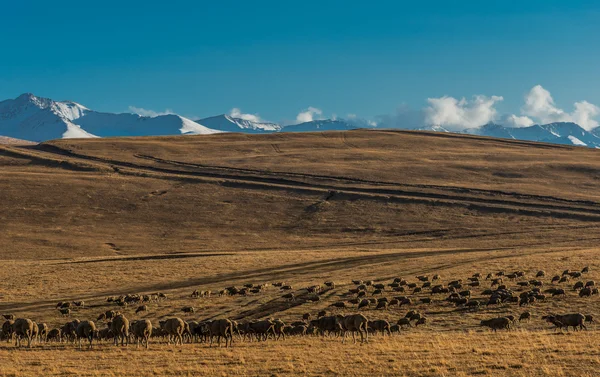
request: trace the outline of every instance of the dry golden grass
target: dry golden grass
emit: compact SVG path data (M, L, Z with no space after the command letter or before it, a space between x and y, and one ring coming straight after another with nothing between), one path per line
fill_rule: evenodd
M85 300L88 305L71 316L88 320L115 306L105 302L106 296L134 293L166 292L169 300L149 303L150 312L135 316L136 305L122 310L130 318L159 319L174 315L190 320L224 317L249 319L275 317L291 322L308 312L350 313L357 309L330 309L332 302L347 301L352 278L388 283L397 276L413 281L419 274L442 274L442 282L487 272L524 270L531 279L540 268L547 272L544 282L563 270L590 266L591 272L581 279L600 281L599 241L600 237L600 160L596 150L423 133L354 131L342 133L81 140L61 140L34 147L0 146L0 263L0 310L56 326L66 321L55 309L56 301ZM439 375L594 376L598 370L597 331L592 323L587 332L556 334L540 317L551 312L600 313L598 297L581 298L569 288L575 280L565 285L567 297L548 299L525 309L509 303L468 313L433 295L434 304L411 306L429 317L427 326L389 337L374 336L369 345L341 344L340 339L311 337L256 343L235 341L233 349L210 349L204 344L187 344L180 348L154 342L150 350L122 349L103 344L95 351L77 351L72 344L37 345L31 350L15 350L12 345L0 343L0 375L309 375ZM286 281L296 290L328 280L336 281L336 288L322 294L320 303L288 302L274 286L257 295L190 299L192 289L219 291L225 286ZM480 319L518 313L529 309L535 318L509 332L489 333L478 326ZM409 308L363 311L368 318L396 322ZM197 308L196 314L184 315L179 309L190 304ZM473 290L473 298L482 299L486 283ZM430 297L429 293L408 295L414 298Z

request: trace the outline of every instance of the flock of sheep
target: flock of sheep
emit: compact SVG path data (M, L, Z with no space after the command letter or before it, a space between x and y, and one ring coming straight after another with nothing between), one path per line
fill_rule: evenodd
M404 328L428 324L428 317L413 308L394 323L384 319L369 320L364 313L375 313L405 306L427 307L434 302L454 307L467 313L478 311L483 307L512 303L520 308L566 295L567 290L578 292L578 297L589 297L598 294L595 281L582 279L590 268L586 267L577 271L565 270L562 274L554 276L545 283L546 273L538 270L534 278L527 278L524 271L489 273L485 278L479 272L464 280L454 279L442 284L440 275L416 277L417 282L411 282L399 277L386 284L371 281L353 280L353 287L338 295L344 299L331 303L328 309L319 311L315 317L310 313L305 313L302 318L288 324L281 320L272 318L240 322L230 319L220 319L196 321L173 317L158 321L157 327L148 319L130 320L118 310L106 310L94 320L70 320L59 327L50 329L45 323L39 323L26 318L17 318L12 314L4 314L5 321L0 332L0 338L14 342L18 348L26 341L28 348L35 342L73 342L81 348L84 341L91 349L95 341L107 341L117 345L137 344L148 348L151 337L180 345L186 342L206 342L212 346L215 339L219 347L224 339L226 347L231 346L235 338L248 341L286 338L286 336L328 335L341 336L343 343L349 334L356 343L356 335L360 335L360 343L368 342L369 336L378 332L390 335ZM259 294L272 285L282 292L280 300L287 300L291 306L320 301L323 293L336 289L336 283L329 281L322 285L314 285L295 291L292 286L281 282L261 285L247 284L240 288L232 286L219 291L218 296L227 296ZM149 303L168 299L164 293L132 294L106 298L107 302L123 308L137 304L134 316L149 311ZM593 315L579 313L561 314L552 313L540 318L558 329L586 329L586 323L594 322ZM479 324L493 330L510 329L513 323L532 320L531 311L522 311L518 317L509 315L481 320ZM70 316L75 308L80 309L85 307L84 301L58 302L56 309L64 316ZM190 298L211 298L212 292L193 290ZM196 312L194 306L184 306L181 311L188 314ZM481 289L480 298L474 298L473 289ZM343 309L352 309L355 313L347 315L342 314ZM571 290L565 284L573 284ZM478 288L488 284L489 288ZM98 326L104 321L105 327Z

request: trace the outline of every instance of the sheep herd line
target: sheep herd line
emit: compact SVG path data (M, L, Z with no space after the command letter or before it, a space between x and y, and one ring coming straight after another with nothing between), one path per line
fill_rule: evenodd
M414 283L398 277L387 283L358 280L352 280L353 287L340 292L333 281L296 290L291 285L280 282L256 285L247 283L242 287L228 287L218 292L218 296L241 296L256 295L274 287L282 292L277 300L287 303L288 307L320 302L324 293L336 293L341 298L317 313L306 312L296 320L287 323L280 319L271 318L251 320L240 318L233 319L185 320L177 316L162 319L155 323L148 319L130 319L126 318L148 312L153 303L170 299L164 293L144 294L129 294L117 297L108 297L105 303L121 307L104 311L92 320L70 320L52 329L45 323L27 318L19 318L13 314L3 314L5 319L0 334L0 338L19 347L53 342L77 344L80 349L85 342L90 349L98 342L110 342L117 346L131 343L148 348L152 339L178 345L186 343L202 343L221 346L222 340L228 348L236 341L261 341L285 339L290 336L339 336L344 343L349 334L356 343L358 334L361 343L367 343L371 334L391 335L410 328L429 325L427 308L434 304L450 307L467 315L491 306L508 308L513 305L519 308L530 307L538 303L567 296L567 292L575 292L578 297L586 299L598 294L595 282L583 278L589 271L589 266L579 270L567 270L548 279L545 271L538 271L528 279L524 271L488 273L485 277L478 272L465 279L452 279L443 285L441 275L417 276ZM592 314L573 313L565 314L550 313L539 318L558 329L587 329L586 325L595 322ZM480 325L494 330L509 329L519 322L531 321L534 316L532 311L521 309L518 315L508 314L478 321ZM58 302L55 309L66 318L87 305L83 301ZM389 313L404 306L410 309L397 320L371 319L378 313ZM193 299L209 299L213 292L194 290L189 297ZM183 306L180 311L188 315L197 312L193 306ZM133 305L138 307L128 315L120 312ZM345 315L342 311L352 309L354 313Z

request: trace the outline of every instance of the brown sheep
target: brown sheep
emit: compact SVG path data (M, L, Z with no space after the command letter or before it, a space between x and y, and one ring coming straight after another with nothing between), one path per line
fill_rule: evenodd
M33 335L34 328L33 323L30 319L17 318L12 325L12 333L14 334L16 341L16 346L21 348L21 342L22 338L27 339L28 347L31 348L32 339Z
M38 329L38 334L40 341L46 341L47 339L49 328L47 324L45 323L42 323L38 324L39 331Z
M142 305L138 307L135 312L137 314L141 312L147 312L148 310L148 306L146 305Z
M415 326L416 327L420 325L425 325L427 321L427 318L426 317L422 317L420 318L416 321Z
M137 320L132 323L131 328L133 334L136 340L136 348L139 348L140 340L143 347L144 343L147 350L149 346L149 339L152 334L152 325L151 321L147 320Z
M55 328L55 329L48 331L46 339L48 340L46 341L52 341L50 340L58 341L60 342L62 337L61 336L61 332L60 330Z
M85 302L83 301L73 301L73 305L80 308L84 308L85 306Z
M368 327L376 332L376 331L380 331L384 336L386 331L390 336L391 334L390 324L388 321L384 320L376 320L372 321L368 321Z
M121 346L128 345L129 335L129 329L130 325L128 319L121 314L116 316L111 323L111 330L114 335L114 344L116 347L121 340Z
M401 318L397 321L397 325L401 327L403 326L410 327L412 326L410 318Z
M388 302L384 301L382 301L377 304L376 309L382 309L387 310L388 308Z
M180 310L184 313L193 313L195 312L195 308L190 306L185 306L187 307L184 307Z
M180 318L176 317L174 318L170 318L164 321L160 321L161 329L165 331L168 336L168 343L170 344L172 339L177 346L178 342L181 346L183 343L183 335L185 328L185 322Z
M282 298L286 299L290 301L295 301L295 297L294 293L287 293L282 296Z
M78 324L76 331L76 335L78 339L79 343L79 349L83 348L81 342L85 337L89 342L89 350L92 346L93 339L97 331L95 324L91 321L83 321Z
M339 301L340 302L336 302L330 305L330 306L338 308L346 308L346 306L345 302Z
M490 328L495 332L499 329L503 329L503 328L507 330L510 328L510 321L508 318L504 317L500 317L498 318L494 318L486 320L483 320L480 322L481 326L485 326Z
M13 335L13 326L15 321L13 320L7 320L3 323L2 328L2 332L3 336L5 336L7 340L7 342L11 342Z
M522 313L521 314L519 317L519 322L524 321L529 321L531 318L531 313L527 311Z
M12 314L3 314L3 317L7 320L13 320L13 321L15 320L15 316Z
M327 281L323 284L326 286L333 289L334 287L335 289L335 283L332 281Z
M319 311L317 315L317 318L323 317L327 315L327 312L324 310L320 311Z
M363 299L358 305L358 309L360 309L364 307L369 307L370 305L370 301L366 299Z
M59 309L59 311L60 312L62 316L67 317L69 317L71 313L71 310L67 308L63 308Z
M366 342L368 343L368 319L364 315L360 314L352 314L345 316L337 316L339 322L341 323L343 331L342 332L342 338L344 343L346 336L346 332L350 331L352 334L353 342L356 343L355 333L358 332L361 337L361 343Z
M306 321L310 320L311 316L311 314L309 313L305 313L302 318L304 318L302 319Z

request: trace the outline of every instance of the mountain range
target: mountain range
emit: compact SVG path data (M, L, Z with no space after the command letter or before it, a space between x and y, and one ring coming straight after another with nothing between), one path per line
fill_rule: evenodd
M0 136L38 142L60 138L78 138L124 136L150 136L191 134L202 135L226 132L261 133L346 130L358 128L386 128L385 124L375 125L371 123L353 120L335 119L315 120L298 124L285 126L270 122L261 122L239 118L224 114L201 119L193 120L174 114L169 114L152 117L129 113L118 114L93 111L73 101L56 101L27 93L16 98L0 102ZM472 129L466 129L460 133L501 138L543 142L600 148L600 127L588 132L575 123L561 122L518 128L513 128L491 123ZM424 125L415 129L431 131L451 132L440 126Z

